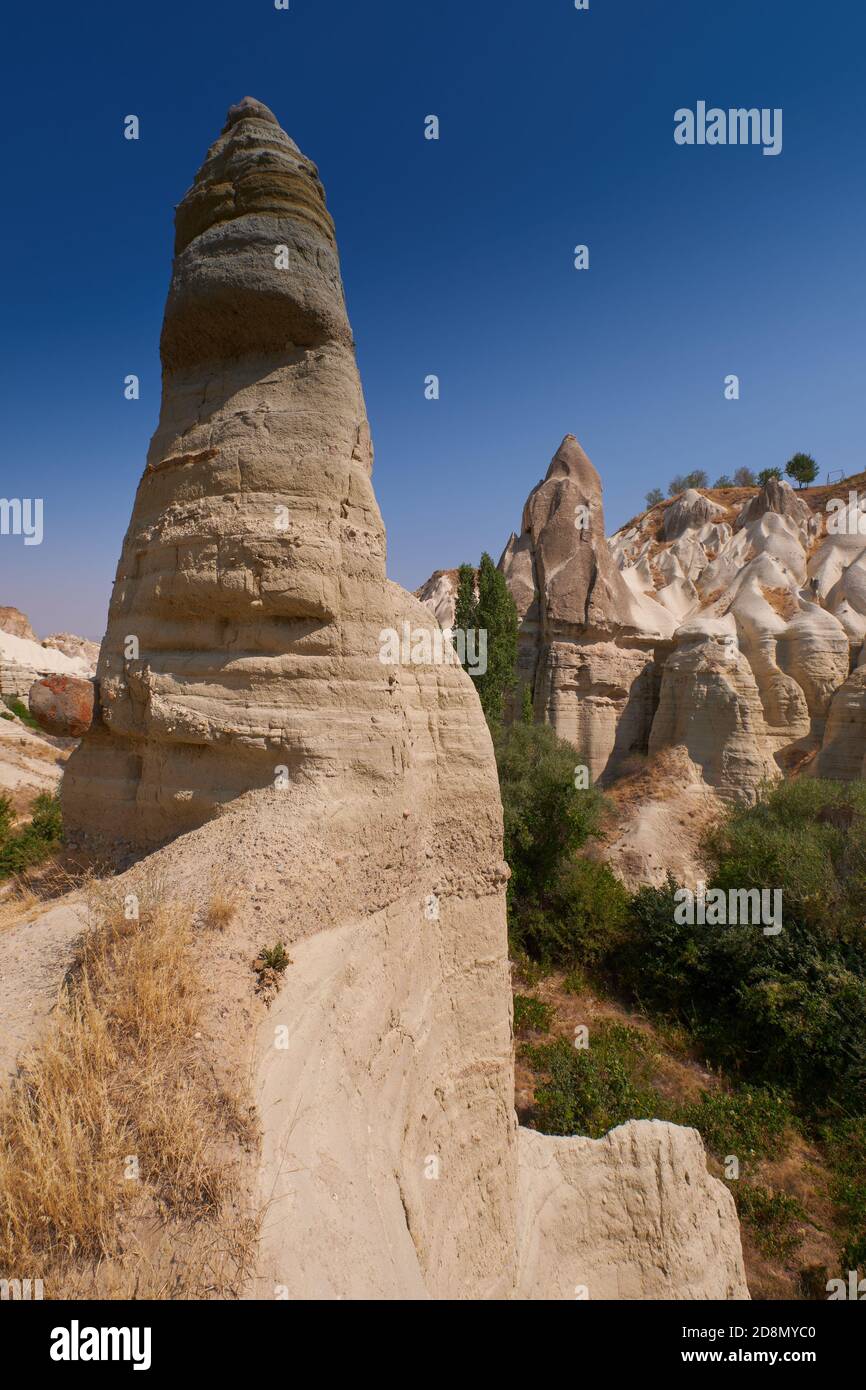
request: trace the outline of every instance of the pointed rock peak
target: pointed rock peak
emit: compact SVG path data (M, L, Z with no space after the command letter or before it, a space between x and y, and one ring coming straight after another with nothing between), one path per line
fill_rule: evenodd
M806 524L812 519L812 512L806 501L798 496L786 480L771 477L764 483L759 492L744 505L736 520L735 529L739 529L750 522L759 519L769 511L791 518L796 524Z
M664 540L673 541L690 529L697 529L714 520L723 518L727 513L723 505L715 502L694 488L688 488L678 496L665 510L662 522L662 535Z
M239 122L245 119L254 119L269 122L275 125L279 124L274 114L265 104L250 96L245 96L241 101L231 106L227 113L226 122L223 128L223 134Z
M175 255L181 253L192 241L214 227L246 217L303 221L311 226L315 234L335 243L335 234L316 165L306 158L280 125L273 113L262 103L248 96L230 109L221 134L211 146L193 184L176 209ZM268 238L272 244L287 242L287 230L275 223Z
M568 433L563 439L551 462L545 480L556 478L569 478L581 484L586 491L601 494L601 481L597 471L574 435Z

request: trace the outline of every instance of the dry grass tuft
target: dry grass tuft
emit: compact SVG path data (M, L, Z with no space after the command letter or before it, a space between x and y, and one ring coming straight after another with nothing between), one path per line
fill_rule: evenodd
M238 1182L239 1146L254 1142L249 1114L218 1085L195 1039L203 995L192 945L192 908L142 892L137 920L126 920L123 906L107 904L105 884L91 889L91 926L67 979L51 1033L23 1063L9 1090L0 1099L0 1271L12 1278L27 1270L43 1278L48 1298L93 1288L106 1297L224 1297L242 1277L256 1226L242 1211Z
M202 915L202 922L205 927L213 930L224 931L237 914L239 903L237 893L232 889L220 884L215 886L208 904Z

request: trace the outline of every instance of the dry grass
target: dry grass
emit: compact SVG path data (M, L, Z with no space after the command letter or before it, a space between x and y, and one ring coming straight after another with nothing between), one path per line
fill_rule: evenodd
M47 905L72 893L90 893L99 878L108 876L111 871L109 864L97 855L71 849L61 843L55 853L39 863L23 870L0 884L0 931L14 927L45 909Z
M224 931L234 918L238 910L239 903L236 891L223 884L218 884L214 889L202 917L203 924L213 930Z
M787 587L768 587L760 585L762 595L774 611L785 620L790 620L799 612L799 605L796 598Z
M91 926L64 987L51 1032L21 1066L18 1077L0 1100L0 1269L13 1277L16 1271L39 1271L49 1298L92 1289L108 1297L223 1297L242 1277L256 1225L242 1211L238 1180L240 1146L253 1143L248 1113L219 1087L195 1039L203 998L193 945L193 909L168 901L162 893L141 894L138 920L125 920L123 907L107 903L105 885L91 893Z

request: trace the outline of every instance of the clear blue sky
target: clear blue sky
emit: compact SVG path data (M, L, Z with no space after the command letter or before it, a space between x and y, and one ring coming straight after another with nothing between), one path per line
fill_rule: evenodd
M45 498L45 541L38 547L0 536L0 601L25 608L40 633L63 628L101 635L116 561L159 404L158 336L170 269L173 213L232 103L248 93L264 101L320 169L335 222L376 451L375 486L388 530L390 575L411 589L435 569L499 552L564 432L576 433L603 475L609 531L640 508L647 488L697 466L714 477L743 463L757 469L807 449L827 469L863 469L866 369L864 8L845 0L593 0L585 13L568 0L297 0L283 13L268 0L150 0L143 4L18 5L4 17L2 264L5 337L1 495ZM750 147L677 147L673 113L702 99L714 105L783 108L783 152L773 159ZM123 401L123 376L141 375L141 401ZM590 271L573 270L574 244L590 245ZM142 120L138 143L121 138L126 113ZM741 400L724 401L725 374L741 376ZM422 138L425 115L441 117L439 143ZM426 374L441 376L441 400L424 400Z

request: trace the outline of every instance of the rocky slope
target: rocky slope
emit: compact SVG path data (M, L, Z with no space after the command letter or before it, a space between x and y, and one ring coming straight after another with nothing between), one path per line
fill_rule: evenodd
M0 611L0 696L11 702L18 700L26 704L31 686L39 677L71 677L85 680L95 672L98 646L83 639L64 634L39 641L25 614L13 607L2 607ZM9 795L16 811L25 813L38 793L57 791L64 764L72 748L70 741L45 736L40 730L31 729L0 703L0 793Z
M239 1071L252 1076L264 1134L255 1198L264 1216L253 1291L295 1297L572 1297L571 1281L625 1297L746 1297L737 1224L729 1192L709 1177L693 1131L631 1123L601 1141L519 1137L515 1118L500 803L489 735L470 678L449 661L381 659L387 630L439 631L429 609L386 580L384 532L370 481L372 453L331 221L316 170L261 104L248 98L235 107L177 212L175 258L162 338L163 404L121 555L99 664L97 715L63 779L64 812L71 832L151 850L148 871L201 892L214 874L227 875L237 897L237 918L210 960L208 976L218 982L206 1041L219 1070L234 1049ZM280 935L293 962L269 1014L252 1004L241 954ZM627 590L609 558L599 563L610 593L587 604L602 626ZM589 582L589 570L576 573L570 592Z

